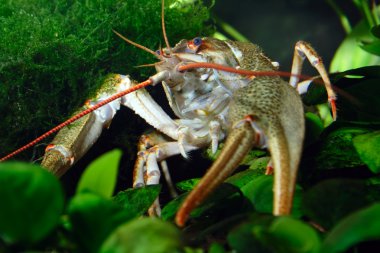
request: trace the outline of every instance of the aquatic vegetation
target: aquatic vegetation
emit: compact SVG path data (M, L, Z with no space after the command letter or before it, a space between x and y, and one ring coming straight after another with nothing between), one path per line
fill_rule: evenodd
M154 62L154 58L145 52L128 45L113 33L113 29L146 46L155 50L163 43L160 16L160 0L98 1L44 1L40 0L26 1L2 1L0 7L0 114L2 118L0 125L0 132L8 134L2 136L0 150L5 153L48 129L61 121L82 104L106 73L128 74L141 80L151 74L153 69L134 67L138 65ZM169 40L174 43L185 37L211 34L213 30L212 26L206 24L210 17L209 10L201 1L192 1L182 6L172 5L173 1L167 1L166 22Z

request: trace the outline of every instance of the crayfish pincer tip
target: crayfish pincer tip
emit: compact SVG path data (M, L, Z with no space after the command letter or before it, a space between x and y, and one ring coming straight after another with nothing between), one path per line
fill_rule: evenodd
M175 218L175 222L177 226L182 228L182 226L183 228L188 218L188 215L183 215L179 213L178 212Z

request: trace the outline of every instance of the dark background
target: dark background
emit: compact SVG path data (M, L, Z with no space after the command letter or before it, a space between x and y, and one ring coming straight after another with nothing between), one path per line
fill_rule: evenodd
M336 14L327 2L323 0L267 0L263 1L245 0L218 0L214 8L214 13L220 18L234 27L245 36L253 43L260 45L272 60L280 62L280 68L285 71L290 71L293 54L294 46L297 41L302 40L309 42L317 51L323 59L327 68L328 68L334 53L345 36L345 33ZM347 12L354 23L358 18L358 14L351 1L343 0L337 0L336 3ZM309 72L310 68L305 70Z

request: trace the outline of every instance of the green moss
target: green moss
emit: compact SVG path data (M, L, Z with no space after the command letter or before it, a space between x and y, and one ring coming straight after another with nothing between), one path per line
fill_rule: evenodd
M150 55L125 43L111 31L114 29L127 37L152 49L156 49L163 44L160 19L161 0L131 0L125 1L104 0L56 1L38 0L0 0L0 114L2 118L0 124L1 142L0 151L4 154L34 138L61 121L85 101L89 93L96 88L97 80L108 73L128 74L138 80L142 80L153 73L153 69L133 68L141 64L151 63L156 60ZM183 38L189 38L212 33L212 27L205 25L209 18L209 11L200 0L194 2L192 7L170 7L174 1L167 1L165 12L169 41L173 44Z

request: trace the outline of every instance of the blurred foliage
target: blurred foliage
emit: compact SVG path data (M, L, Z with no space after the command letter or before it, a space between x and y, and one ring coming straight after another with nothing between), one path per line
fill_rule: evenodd
M264 150L254 150L247 156L238 172L231 176L201 205L193 211L186 227L182 231L172 225L174 216L183 200L200 179L190 179L177 184L180 196L162 206L162 219L141 218L160 193L161 186L151 186L114 193L116 173L121 151L112 151L97 159L86 170L74 196L64 201L64 195L57 179L35 165L19 163L0 163L0 252L46 251L71 252L152 252L220 253L231 252L266 252L270 253L331 252L364 253L377 252L380 245L380 165L379 158L380 102L379 98L380 66L372 64L355 49L366 50L372 59L378 58L379 46L376 40L379 34L377 13L368 1L354 0L355 5L363 16L363 29L351 24L345 27L352 42L351 49L342 53L338 49L336 58L345 65L344 70L330 76L338 95L338 120L328 125L320 109L326 98L325 90L318 82L312 83L303 98L308 110L306 114L306 137L291 216L277 218L271 214L273 197L273 176L262 175L270 158ZM36 83L50 84L52 91L40 94L50 98L55 86L65 89L70 86L66 74L71 74L73 84L86 84L109 71L120 72L128 61L127 73L136 73L136 78L144 77L148 72L137 74L131 66L149 62L154 60L122 42L110 32L111 27L151 48L158 48L161 36L159 20L155 30L149 30L148 39L146 30L137 30L144 25L136 17L143 17L155 26L160 2L145 1L144 8L156 11L156 15L141 16L144 11L138 8L138 1L89 1L57 2L33 1L34 5L21 1L8 1L0 7L0 20L9 27L0 31L8 48L0 57L8 57L0 66L0 76L4 89L0 89L2 96L12 96L6 91L15 89L19 97L24 90L32 92ZM201 32L208 17L207 8L201 6L198 1L184 0L167 9L168 27L182 19L190 23L186 6L194 4L201 10L194 29ZM360 29L371 34L373 40L365 47L355 29ZM10 35L14 30L11 26L20 28L26 35L24 40L12 41ZM168 28L170 39L177 40L185 31ZM55 84L48 82L49 72L59 82ZM130 15L127 6L137 12L138 16ZM354 68L357 60L362 61L360 68ZM36 106L30 104L28 109L38 111ZM46 19L31 13L46 14ZM21 48L13 50L11 43ZM176 13L173 6L181 6ZM141 33L131 32L132 27ZM86 78L79 82L79 75ZM342 11L337 14L343 20ZM135 53L136 60L129 59ZM41 118L39 123L48 124ZM76 66L83 71L78 74ZM113 65L115 61L124 65ZM212 31L206 27L205 33ZM28 75L35 71L36 76ZM62 100L71 100L63 96Z
M356 7L362 19L358 24L353 25L350 23L348 15L343 11L343 7L347 4L346 2L340 7L337 0L326 0L336 12L347 35L337 50L332 61L330 68L331 72L340 72L355 68L380 64L380 20L379 16L380 10L373 1L363 0L352 0L352 4Z

